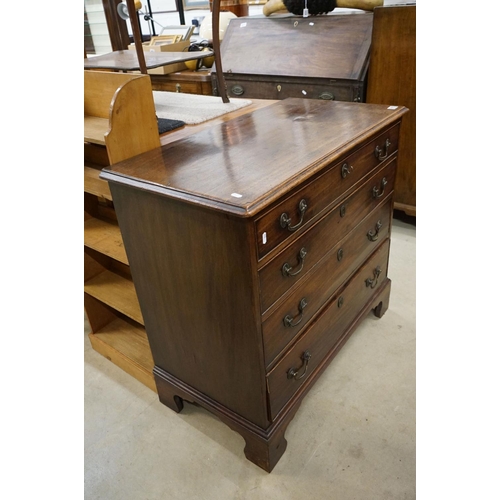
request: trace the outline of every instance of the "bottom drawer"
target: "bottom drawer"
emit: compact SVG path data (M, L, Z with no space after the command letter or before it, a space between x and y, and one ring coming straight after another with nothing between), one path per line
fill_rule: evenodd
M342 337L344 333L386 278L389 252L389 239L372 255L345 286L337 292L319 317L268 375L269 398L271 417L274 420L278 413L306 381Z

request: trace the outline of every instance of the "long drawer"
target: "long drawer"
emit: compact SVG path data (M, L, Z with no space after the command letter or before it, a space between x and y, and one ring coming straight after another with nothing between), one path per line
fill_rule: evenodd
M361 81L351 81L330 79L284 78L254 75L247 76L225 73L225 79L229 97L236 97L260 99L283 99L291 97L360 102L365 99L365 83Z
M350 155L329 167L326 173L320 176L271 209L264 215L256 221L257 242L259 259L263 257L285 240L311 226L323 213L344 196L363 178L369 174L383 162L394 156L398 146L399 124L385 131Z
M343 200L315 225L301 235L259 271L259 276L261 292L261 309L263 313L293 285L302 279L324 256L331 248L351 230L383 200L393 191L395 177L395 161L391 161L364 182L357 191L347 198Z
M306 279L295 285L263 323L263 335L265 359L268 367L279 355L282 350L307 327L309 322L317 312L328 300L338 287L342 285L389 234L392 206L391 198L381 207L376 209L330 251L325 257L309 274Z
M308 379L314 371L339 341L346 330L387 277L388 256L390 243L388 238L344 287L338 291L326 307L324 311L268 375L270 417L274 420L285 405Z

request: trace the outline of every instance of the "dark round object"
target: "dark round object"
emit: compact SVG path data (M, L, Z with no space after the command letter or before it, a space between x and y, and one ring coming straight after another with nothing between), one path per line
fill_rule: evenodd
M307 7L310 15L317 15L326 14L332 11L336 8L336 0L307 0ZM282 0L285 6L289 12L295 15L302 15L305 7L305 0Z

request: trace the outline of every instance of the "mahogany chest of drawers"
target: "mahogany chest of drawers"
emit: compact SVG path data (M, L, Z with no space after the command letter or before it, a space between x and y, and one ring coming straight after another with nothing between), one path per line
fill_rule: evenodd
M245 438L245 457L270 472L286 449L285 430L305 395L360 322L372 310L381 318L388 306L390 287L388 268L393 199L400 122L406 107L301 99L287 99L197 133L105 169L101 175L110 186L155 365L154 374L160 400L175 411L181 411L184 400L204 406Z
M295 16L261 18L257 17L231 19L221 44L221 62L228 97L267 99L303 98L365 102L373 20L372 12L354 14L303 17ZM214 64L212 68L212 84L214 95L220 95L217 86L217 69Z

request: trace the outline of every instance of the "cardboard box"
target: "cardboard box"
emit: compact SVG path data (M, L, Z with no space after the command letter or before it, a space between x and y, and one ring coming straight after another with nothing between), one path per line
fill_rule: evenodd
M149 42L143 43L143 48L144 52L150 51L157 52L187 52L190 42L188 39L180 42L169 44L150 46ZM161 75L181 71L187 69L187 67L184 62L180 63L177 63L148 70L148 74ZM135 50L135 43L128 46L128 50Z

